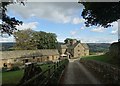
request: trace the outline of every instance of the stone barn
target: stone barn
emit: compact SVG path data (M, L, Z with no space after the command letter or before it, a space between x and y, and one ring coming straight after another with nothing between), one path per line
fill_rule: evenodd
M0 63L0 68L3 68L1 67L6 66L10 68L12 65L17 63L20 64L24 64L26 62L40 62L49 61L53 61L53 62L58 60L59 56L58 50L56 49L43 49L39 50L22 50L8 51L1 51L1 55L0 60L1 58Z

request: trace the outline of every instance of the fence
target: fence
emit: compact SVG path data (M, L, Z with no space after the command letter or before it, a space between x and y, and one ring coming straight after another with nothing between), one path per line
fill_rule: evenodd
M81 59L81 63L95 74L96 74L97 78L99 78L102 83L109 84L120 84L120 69L119 69L116 67L112 65L105 63L100 62L93 60L87 60Z
M63 60L58 62L51 67L45 71L33 77L27 81L22 84L19 84L19 86L47 86L51 85L55 84L53 85L58 85L58 83L59 77L61 73L64 69L67 64L68 64L68 60L66 59L67 60Z

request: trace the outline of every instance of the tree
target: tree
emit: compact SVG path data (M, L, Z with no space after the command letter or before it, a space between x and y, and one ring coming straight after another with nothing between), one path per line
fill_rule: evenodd
M111 23L117 21L119 18L120 20L120 2L98 2L100 3L96 2L78 2L82 4L83 4L84 8L82 13L82 17L86 20L85 23L85 24L87 27L95 25L96 26L101 26L106 28L112 25L111 24Z
M28 30L21 30L17 32L14 33L14 35L16 42L15 49L19 49L28 50L32 50L30 49L34 50L32 49L37 49L36 43L34 37L33 38L34 31L30 29L26 29Z
M17 32L14 33L15 38L16 40L16 44L15 48L18 49L28 50L39 49L55 49L56 47L57 41L56 36L57 38L56 34L52 33L47 33L42 31L36 32L38 31L34 31L30 29L26 29L28 30L21 30Z
M74 39L70 38L66 38L64 41L65 44L69 43Z
M55 49L56 47L57 40L56 37L57 37L56 34L52 33L48 33L41 31L39 32L35 32L34 35L35 40L36 40L38 50L39 49Z
M16 3L12 0L8 0L10 1L8 2L1 1L0 4L0 18L2 21L2 25L0 25L0 33L4 34L2 33L6 34L7 33L9 35L13 34L13 32L17 30L16 25L21 25L23 22L16 19L14 18L16 17L11 18L6 14L7 8L8 5ZM24 4L23 0L22 1L18 0L17 1L19 2L17 3L22 3L24 6Z

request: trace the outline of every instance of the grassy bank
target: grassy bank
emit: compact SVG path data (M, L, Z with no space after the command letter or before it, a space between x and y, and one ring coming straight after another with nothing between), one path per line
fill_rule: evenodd
M86 56L82 57L83 59L90 60L95 60L107 63L112 63L110 61L111 57L110 59L107 55L93 55L89 56Z
M102 62L111 64L117 67L118 68L120 68L120 64L119 64L117 59L115 58L109 57L111 56L103 55L93 55L89 56L85 56L81 58L83 59L88 60L94 60Z

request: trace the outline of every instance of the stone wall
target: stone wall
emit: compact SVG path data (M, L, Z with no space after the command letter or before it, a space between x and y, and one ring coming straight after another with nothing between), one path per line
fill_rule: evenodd
M93 60L87 60L81 59L80 62L86 67L93 73L94 73L95 76L99 79L100 79L100 81L104 84L120 84L120 69L112 65L105 63L100 62Z
M120 67L120 42L114 42L116 43L112 43L109 49L109 52L107 53L109 57L112 57L112 61L113 61L119 65Z

